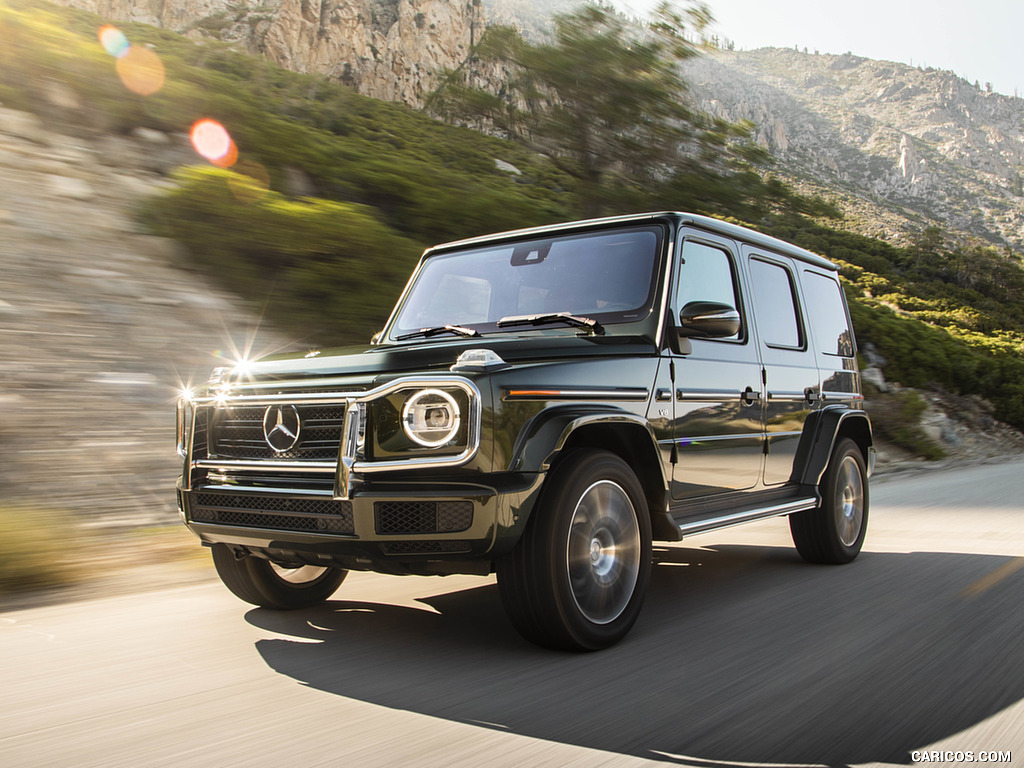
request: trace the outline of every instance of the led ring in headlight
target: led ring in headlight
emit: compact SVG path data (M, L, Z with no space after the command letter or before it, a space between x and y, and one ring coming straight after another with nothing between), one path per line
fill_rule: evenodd
M402 422L405 433L412 441L425 447L436 448L448 443L457 433L461 424L461 416L459 406L450 395L440 389L426 389L416 393L407 400L402 411Z

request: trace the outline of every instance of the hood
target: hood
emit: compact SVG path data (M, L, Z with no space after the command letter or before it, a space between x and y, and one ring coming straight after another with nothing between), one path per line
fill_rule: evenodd
M650 340L642 337L610 336L579 336L562 333L549 335L534 332L529 335L507 334L439 341L435 339L420 343L349 347L324 350L314 358L303 354L283 355L252 362L246 366L246 378L255 381L333 377L352 377L368 384L377 383L378 377L389 378L414 372L435 373L447 372L461 353L469 349L489 349L511 364L580 357L608 357L656 355L658 350Z

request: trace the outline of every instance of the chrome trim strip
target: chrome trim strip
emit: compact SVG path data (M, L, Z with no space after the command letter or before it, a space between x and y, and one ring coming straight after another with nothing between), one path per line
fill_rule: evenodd
M513 388L504 388L502 397L504 401L517 400L576 400L580 399L614 401L646 401L650 395L650 390L645 388L633 388L625 387L602 389L564 388L565 387L552 388L521 386Z
M723 400L738 399L742 398L743 393L738 391L712 391L676 389L676 400L688 402L713 402Z
M209 492L231 494L256 495L262 497L274 497L289 498L304 497L325 499L329 500L333 498L331 492L305 489L282 489L262 487L230 485L202 485L201 492Z
M724 515L719 517L687 523L685 522L678 525L681 535L692 535L726 528L756 520L791 514L812 509L817 505L817 498L806 498L769 507Z
M184 431L186 402L183 398L178 398L176 405L176 426L177 446L176 450L179 457L184 458L186 454L184 439L185 429Z
M197 409L193 403L188 419L190 426L188 431L189 437L185 449L185 453L183 461L182 486L183 491L191 491L191 472L194 464L193 457L195 438L195 432Z
M670 227L670 238L667 244L667 251L662 264L663 270L663 285L660 306L661 311L655 336L655 341L659 351L663 351L667 345L667 341L664 336L666 330L669 305L669 297L675 272L674 267L678 257L682 255L676 253L676 245L683 241L678 239L678 232L675 227Z
M350 488L357 455L359 430L363 417L362 406L349 399L346 404L334 487L333 498L339 500L345 500L349 499Z
M821 399L827 402L839 402L851 400L864 400L864 394L857 392L844 392L826 391L821 394Z
M333 473L336 469L336 462L332 461L326 462L276 460L238 459L200 459L191 463L194 468L205 469L226 469L259 470L266 469L302 473Z
M658 441L668 444L677 443L680 448L684 448L689 444L719 441L729 441L743 439L753 439L762 440L765 435L762 431L754 433L744 433L720 435L699 436L687 437L677 437L663 441Z
M772 402L807 402L808 398L806 392L776 392L768 391L768 400Z

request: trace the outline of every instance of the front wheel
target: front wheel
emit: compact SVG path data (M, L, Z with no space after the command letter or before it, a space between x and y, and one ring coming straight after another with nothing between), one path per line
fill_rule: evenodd
M551 472L516 550L497 564L499 588L507 614L518 631L528 640L547 647L579 651L597 650L615 644L627 634L640 612L651 570L651 536L650 521L643 490L633 471L617 456L606 451L588 449L572 453Z
M848 438L842 438L835 446L828 466L819 485L821 501L815 509L791 515L789 519L792 537L799 553L805 560L815 563L840 564L852 561L861 552L867 528L869 500L867 477L863 455L855 442Z
M252 555L238 559L230 548L222 544L212 546L213 561L218 574L225 586L236 596L244 601L258 606L280 610L289 610L312 607L322 604L335 592L348 574L347 570L335 567L325 567L305 565L282 565Z

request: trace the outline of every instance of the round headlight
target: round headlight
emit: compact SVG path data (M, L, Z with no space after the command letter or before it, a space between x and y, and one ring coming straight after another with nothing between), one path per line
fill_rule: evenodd
M461 422L459 406L453 398L445 392L437 389L426 389L416 393L407 400L402 410L402 421L405 434L414 442L425 447L436 448L448 443L458 432Z

